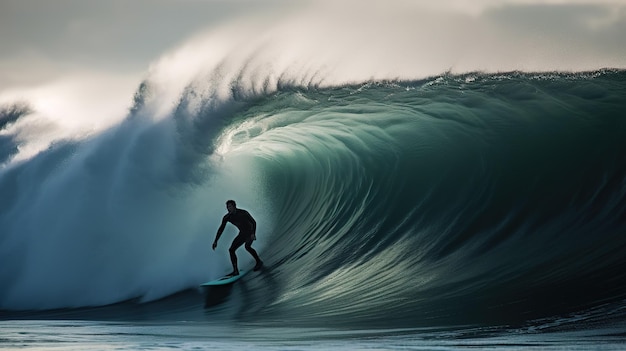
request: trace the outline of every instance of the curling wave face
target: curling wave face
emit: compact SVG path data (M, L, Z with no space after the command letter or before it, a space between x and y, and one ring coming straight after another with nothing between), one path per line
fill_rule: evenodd
M149 95L149 87L139 96L132 116L121 125L91 141L61 145L4 172L0 181L3 198L1 256L7 259L0 276L7 283L0 291L2 309L74 307L112 303L136 297L149 301L196 285L210 274L215 276L228 266L227 259L207 255L212 227L223 213L223 199L234 198L260 220L260 252L269 270L250 281L244 294L245 310L232 301L221 312L235 311L242 320L275 320L322 324L422 326L431 324L510 323L586 310L610 302L621 304L626 292L624 265L626 210L626 123L621 116L625 108L626 76L622 70L568 74L465 74L414 81L390 81L328 87L278 85L276 89L245 96L237 93L215 105L215 98L189 88L171 119L149 119L141 100Z
M375 83L326 89L284 90L263 98L241 114L220 142L229 147L231 157L245 158L260 175L273 207L274 229L265 256L272 257L279 292L263 310L285 317L331 321L368 322L409 324L489 322L507 323L574 312L624 298L625 223L626 125L621 114L626 83L623 71L570 74L519 74L446 76L424 81Z

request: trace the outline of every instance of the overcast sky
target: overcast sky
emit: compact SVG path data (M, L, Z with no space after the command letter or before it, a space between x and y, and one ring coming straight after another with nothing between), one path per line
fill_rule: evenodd
M148 63L195 32L217 25L248 12L263 11L262 1L149 0L0 0L0 89L19 83L40 82L74 70L99 70L129 73L145 70Z
M70 71L87 70L135 74L147 70L147 65L168 50L180 44L195 33L221 25L243 16L278 13L277 18L290 16L300 8L306 12L306 2L289 1L231 0L0 0L0 91L14 85L35 83L53 79ZM386 8L413 6L441 11L464 13L499 27L510 38L522 43L543 38L553 38L555 46L567 41L582 43L606 53L608 64L612 57L625 54L626 34L626 0L595 0L591 1L565 0L462 0L416 1L379 1ZM367 10L367 6L358 6L372 1L350 2L355 14ZM325 11L333 12L333 6L326 6ZM455 23L450 23L449 28L455 28ZM386 14L393 17L393 11ZM318 16L324 17L322 10ZM417 20L414 27L419 28Z

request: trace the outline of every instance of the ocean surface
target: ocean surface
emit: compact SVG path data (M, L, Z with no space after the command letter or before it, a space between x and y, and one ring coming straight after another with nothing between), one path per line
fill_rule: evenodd
M341 84L303 84L283 79L250 87L242 83L223 86L189 84L165 113L160 106L160 86L148 79L138 87L131 110L119 124L81 138L57 140L31 157L20 157L24 141L10 129L35 113L25 103L3 106L0 117L0 349L49 350L159 350L170 349L279 350L356 349L379 350L626 350L626 71L609 69L586 72L531 73L527 72L446 74L417 80L370 80ZM198 284L229 272L228 247L237 232L230 224L214 252L210 247L225 210L225 201L232 198L259 222L255 246L266 264L264 270L248 274L229 288L201 291ZM252 267L253 261L243 248L238 251L241 269Z

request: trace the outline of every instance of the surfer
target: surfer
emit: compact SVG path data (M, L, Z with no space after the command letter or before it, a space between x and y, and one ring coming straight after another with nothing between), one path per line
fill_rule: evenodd
M239 247L245 243L245 249L253 256L256 261L256 265L252 270L256 271L260 270L263 264L256 251L251 246L254 240L256 240L256 222L249 212L243 209L238 209L234 200L228 200L226 203L226 207L228 212L223 218L221 225L218 229L215 240L212 245L213 250L216 249L218 241L224 230L228 221L239 229L239 234L235 237L229 249L230 257L234 271L226 276L234 276L239 275L239 272L237 262L237 257L235 252Z

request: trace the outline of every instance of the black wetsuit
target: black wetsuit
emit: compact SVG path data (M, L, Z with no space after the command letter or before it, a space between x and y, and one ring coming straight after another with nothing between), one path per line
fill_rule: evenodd
M262 263L256 251L251 246L254 239L253 235L256 231L256 222L249 212L243 209L236 209L234 213L229 213L224 216L221 225L218 230L220 236L223 231L227 222L229 222L236 226L239 230L239 234L234 239L229 250L230 256L234 271L238 271L237 266L237 258L235 252L239 247L245 243L245 249L253 256L256 261L258 266Z
M220 232L224 230L226 223L229 222L236 226L240 230L240 235L244 234L250 236L256 231L256 222L249 212L243 209L236 209L234 213L227 213L223 218L222 223L219 229Z

